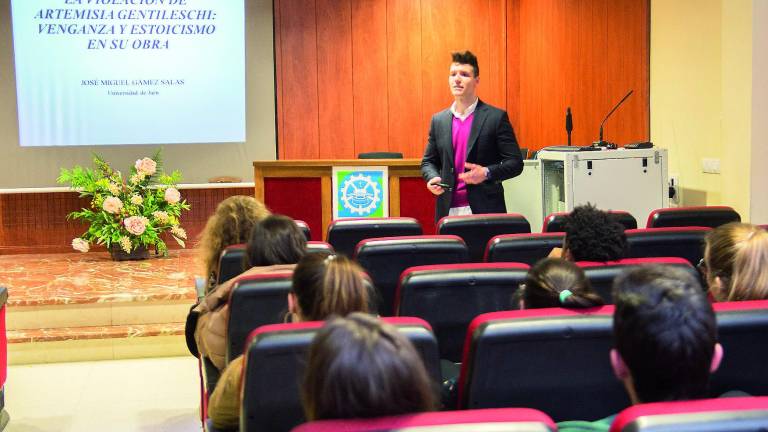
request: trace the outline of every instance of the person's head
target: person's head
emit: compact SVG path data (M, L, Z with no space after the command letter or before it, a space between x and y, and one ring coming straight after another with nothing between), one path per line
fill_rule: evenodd
M768 232L755 225L734 222L719 227L709 232L705 238L704 271L710 290L717 301L734 301L768 299Z
M529 309L555 307L578 308L586 308L600 306L604 304L603 300L592 288L582 269L572 262L558 258L546 258L536 263L529 271L526 277L525 284L520 288L521 292L522 308Z
M247 245L245 259L247 267L266 266L280 264L296 264L306 251L306 237L292 218L280 215L270 215L262 220L253 227L249 241Z
M206 277L216 273L220 256L224 248L231 245L244 243L248 241L252 229L255 224L270 214L265 205L252 197L246 196L232 196L222 201L217 207L213 215L209 217L203 230L201 237L199 249Z
M364 280L363 270L354 262L345 256L321 253L311 253L306 255L300 260L293 273L292 288L289 298L289 309L300 321L310 321L323 320L333 315L344 316L353 312L369 312L369 306L370 294Z
M565 235L563 256L573 261L610 261L623 259L626 249L626 238L623 225L607 212L602 211L590 204L576 206L565 218Z
M395 328L370 315L355 312L346 318L336 318L329 320L316 336L310 348L302 392L305 413L308 420L358 418L368 418L434 410L436 403L431 382L420 357L413 345Z
M706 398L710 373L716 370L722 358L722 348L717 342L717 328L715 314L698 281L686 271L672 267L659 265L636 268L621 275L614 281L613 294L615 309L613 327L615 349L611 350L611 362L617 377L623 380L633 403L641 403Z
M452 93L455 98L463 98L470 102L474 100L476 96L476 88L479 83L479 68L477 58L473 53L469 51L457 52L452 53L452 61L449 72L449 87Z

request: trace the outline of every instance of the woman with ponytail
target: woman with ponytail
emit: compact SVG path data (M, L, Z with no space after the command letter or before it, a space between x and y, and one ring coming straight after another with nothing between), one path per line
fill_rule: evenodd
M558 258L546 258L535 264L528 272L525 283L520 288L518 295L520 299L520 305L522 309L530 309L556 307L575 308L587 308L601 306L605 303L602 298L592 290L591 286L582 269L572 262Z
M354 312L369 312L370 293L365 283L363 270L354 262L342 255L315 253L305 255L296 265L292 279L292 289L288 297L289 311L292 322L317 321L328 319L332 316L345 316ZM221 429L238 428L240 411L239 390L243 368L243 356L239 356L227 366L209 402L208 414L215 427Z
M716 301L735 301L768 299L768 232L755 225L735 222L720 226L708 233L705 239L705 249L704 258L700 264L700 269L705 277L712 296Z

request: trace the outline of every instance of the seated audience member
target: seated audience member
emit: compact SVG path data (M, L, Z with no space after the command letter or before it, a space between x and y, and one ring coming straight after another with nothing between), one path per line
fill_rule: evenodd
M343 316L353 312L368 312L370 294L365 284L363 271L356 263L341 255L317 254L306 254L299 262L294 271L292 280L293 288L288 297L289 310L295 322L324 320L333 315ZM229 364L224 371L219 384L214 391L209 401L208 414L216 428L225 429L235 428L239 425L240 405L240 394L239 390L244 362L244 357L240 356Z
M310 347L305 377L302 387L303 404L307 420L366 418L396 415L435 410L436 403L430 380L420 357L410 341L395 328L370 315L355 313L345 318L333 318L318 333Z
M560 258L547 258L539 261L528 272L525 282L517 292L520 302L520 309L531 309L557 307L574 308L587 308L600 306L604 304L603 299L593 291L589 281L586 277L584 271L574 263Z
M768 299L768 232L755 225L735 222L723 225L710 231L705 238L705 249L704 258L700 267L707 281L711 294L716 301L735 301Z
M550 257L560 257L573 261L596 261L600 262L620 260L626 255L627 244L623 225L614 219L611 214L600 210L590 204L575 207L565 218L565 235L563 249L556 248L550 253Z
M223 250L227 247L236 244L247 243L254 225L269 215L270 213L264 205L253 197L243 196L233 196L224 200L218 205L214 214L209 218L203 231L198 249L206 278L206 294L216 287L218 276L217 272L219 259Z
M697 280L684 270L662 266L645 266L627 272L619 276L614 283L615 310L613 324L615 349L610 351L610 360L616 376L621 379L633 404L706 398L708 394L709 375L718 368L723 355L722 347L717 342L717 326L714 312ZM558 431L608 431L614 416L594 422L569 421L558 423Z
M270 215L254 226L246 248L246 263L249 269L240 276L293 270L294 266L304 254L306 249L306 238L292 219L281 215ZM195 338L200 355L209 360L219 370L224 369L226 352L226 338L229 314L228 299L236 278L219 285L205 297L195 309L200 313L195 332Z

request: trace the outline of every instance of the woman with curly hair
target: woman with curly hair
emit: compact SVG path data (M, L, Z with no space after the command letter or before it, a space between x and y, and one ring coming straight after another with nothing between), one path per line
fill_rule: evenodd
M734 222L716 228L709 232L705 238L705 249L704 258L699 266L706 280L713 298L717 301L735 301L768 299L768 232L756 225Z
M271 214L264 204L252 197L246 196L232 196L224 200L218 205L214 214L209 218L201 235L201 239L198 248L199 258L203 265L204 274L206 278L206 285L205 294L209 293L218 284L218 263L222 252L226 247L236 244L242 244L248 241L253 226Z
M587 204L575 207L566 217L565 224L565 236L563 248L555 248L549 256L555 258L562 258L572 261L597 261L602 262L619 260L626 256L627 243L623 225L616 220L610 213L598 209L593 205Z

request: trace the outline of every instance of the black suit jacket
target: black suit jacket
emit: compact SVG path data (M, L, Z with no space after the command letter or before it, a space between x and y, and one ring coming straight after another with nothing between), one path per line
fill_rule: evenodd
M506 209L501 181L517 176L522 172L523 162L513 129L506 112L502 110L478 101L467 145L467 154L466 161L484 166L489 169L490 178L481 184L467 186L468 198L473 214L488 213L506 213ZM432 116L427 146L421 164L422 175L426 182L437 176L441 177L442 181L454 187L457 174L454 167L454 154L452 142L452 126L453 116L449 108ZM452 198L452 192L447 191L438 197L436 207L436 221L448 214Z

